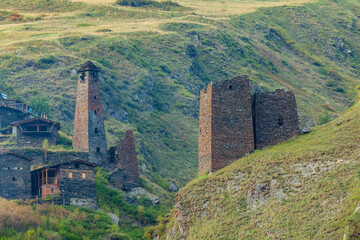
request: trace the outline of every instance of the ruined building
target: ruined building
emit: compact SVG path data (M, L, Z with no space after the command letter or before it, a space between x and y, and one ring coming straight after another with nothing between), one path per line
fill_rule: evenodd
M293 92L279 89L274 92L255 93L253 97L254 109L253 107L255 138L255 147L258 149L278 143L282 142L298 134L299 132L298 116L296 102Z
M100 90L100 81L98 75L100 69L91 62L89 60L79 68L78 73L77 93L73 137L73 148L88 152L89 154L89 161L101 165L106 164L107 148L104 123L102 104Z
M110 178L110 184L119 189L126 190L130 190L133 188L140 186L140 180L138 164L136 152L135 141L133 131L129 130L125 134L123 141L115 147L110 148L109 161L113 167L112 172Z
M295 97L293 92L278 90L274 92L257 93L252 96L250 92L250 83L248 76L244 76L210 84L200 92L199 137L199 173L212 172L222 168L237 160L246 154L258 149L284 141L298 134L299 130L298 118Z

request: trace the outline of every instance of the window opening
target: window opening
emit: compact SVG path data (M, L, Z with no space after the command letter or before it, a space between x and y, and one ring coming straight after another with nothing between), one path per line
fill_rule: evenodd
M79 163L75 163L75 168L79 168Z
M86 173L83 172L82 175L82 179L86 179Z
M229 85L228 88L229 89L231 90L232 89L232 85Z
M85 81L85 76L86 76L84 72L83 72L80 77L82 83L83 82Z
M12 181L16 181L16 178L14 177L12 177Z
M94 95L94 99L97 99L96 95L95 97Z
M95 128L95 131L94 131L96 134L99 133L98 130L98 128Z
M94 110L94 113L97 114L97 110Z
M54 188L51 188L51 194L54 194L55 191Z
M98 146L96 149L97 154L98 153L100 153L100 148Z
M73 173L71 172L68 173L68 178L73 178Z
M278 119L278 126L282 126L283 124L283 118L281 115Z

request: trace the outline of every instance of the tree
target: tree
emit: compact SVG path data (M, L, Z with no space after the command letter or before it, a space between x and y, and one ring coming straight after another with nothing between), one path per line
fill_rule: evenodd
M45 96L37 95L30 100L30 105L33 109L33 114L40 116L41 114L42 112L50 118L51 118L51 106Z

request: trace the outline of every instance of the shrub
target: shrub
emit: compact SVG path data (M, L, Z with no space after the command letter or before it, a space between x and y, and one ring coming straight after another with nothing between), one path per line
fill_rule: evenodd
M318 122L317 121L318 125L322 125L327 123L331 121L331 117L328 112L327 109L323 114L319 115Z
M13 21L21 21L23 18L23 16L15 12L11 14L10 20Z
M117 0L116 3L116 4L124 6L133 7L141 7L158 8L164 10L171 10L175 8L180 8L181 6L177 3L170 1L170 0L159 2L151 0Z

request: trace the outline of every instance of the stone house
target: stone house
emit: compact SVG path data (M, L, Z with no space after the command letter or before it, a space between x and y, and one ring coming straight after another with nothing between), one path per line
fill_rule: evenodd
M31 171L32 195L43 199L59 197L64 205L70 205L74 206L96 208L97 206L96 190L94 169L97 166L91 163L79 160L76 160L45 167Z
M41 118L33 118L18 122L13 123L13 134L16 134L17 138L17 147L25 147L42 148L44 140L47 139L50 146L56 145L58 136L58 132L60 129L60 123Z
M23 200L31 197L31 169L32 159L29 158L22 155L6 151L1 153L0 154L0 197L8 199L21 199Z

